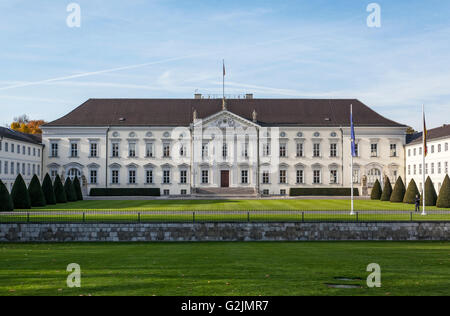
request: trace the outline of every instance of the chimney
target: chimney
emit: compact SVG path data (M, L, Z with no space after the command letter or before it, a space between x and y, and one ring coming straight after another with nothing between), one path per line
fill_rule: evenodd
M197 92L194 96L195 99L202 99L202 94L198 93Z
M246 94L246 99L253 99L253 94Z

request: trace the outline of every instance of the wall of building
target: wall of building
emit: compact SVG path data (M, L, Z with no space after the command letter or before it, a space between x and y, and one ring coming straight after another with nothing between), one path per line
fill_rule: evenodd
M412 241L421 240L446 241L450 240L450 223L429 222L411 223L246 223L223 223L209 224L205 223L191 224L0 224L0 242L152 242L229 241L357 241L362 240L385 241Z
M0 178L10 192L18 174L20 173L24 179L25 183L28 185L35 173L42 181L42 153L43 149L42 145L35 144L6 138L0 139ZM11 164L15 165L11 173ZM14 151L12 151L12 146L14 147ZM6 163L8 167L4 167Z
M428 141L428 154L426 158L426 164L428 167L426 171L426 177L430 176L430 177L434 184L437 192L439 194L440 189L446 175L449 174L450 154L450 137ZM408 184L413 179L414 179L420 191L423 189L423 159L422 150L423 146L422 143L416 144L408 144L406 147L406 180Z

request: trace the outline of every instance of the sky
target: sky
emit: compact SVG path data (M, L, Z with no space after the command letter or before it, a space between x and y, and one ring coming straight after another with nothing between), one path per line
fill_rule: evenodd
M222 59L226 64L226 93L233 95L253 93L256 98L357 98L384 116L421 130L422 104L426 107L428 127L436 127L450 122L450 0L396 0L376 1L348 0L270 0L127 0L0 0L0 125L10 124L15 116L26 114L33 119L54 120L66 114L90 98L192 98L196 92L208 95L222 94ZM381 9L381 28L369 27L367 6L375 1ZM81 27L69 27L67 6L73 2L80 6Z

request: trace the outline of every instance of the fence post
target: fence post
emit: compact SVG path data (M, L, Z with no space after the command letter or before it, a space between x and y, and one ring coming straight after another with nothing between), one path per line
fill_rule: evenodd
M195 210L193 213L193 223L195 223Z
M141 223L141 215L139 211L138 214L138 223Z
M85 223L85 212L83 212L83 223Z
M305 215L303 211L302 213L302 223L306 222L305 221L305 216L303 215Z
M247 220L249 224L250 221L250 213L248 210L247 215Z

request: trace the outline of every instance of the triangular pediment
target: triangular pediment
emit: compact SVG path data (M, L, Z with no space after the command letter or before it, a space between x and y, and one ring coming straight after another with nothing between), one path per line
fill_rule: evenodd
M198 120L194 123L194 127L202 124L204 128L219 128L223 129L230 128L245 128L243 129L250 127L257 128L261 127L259 125L253 122L231 112L226 110L224 110L203 119Z

